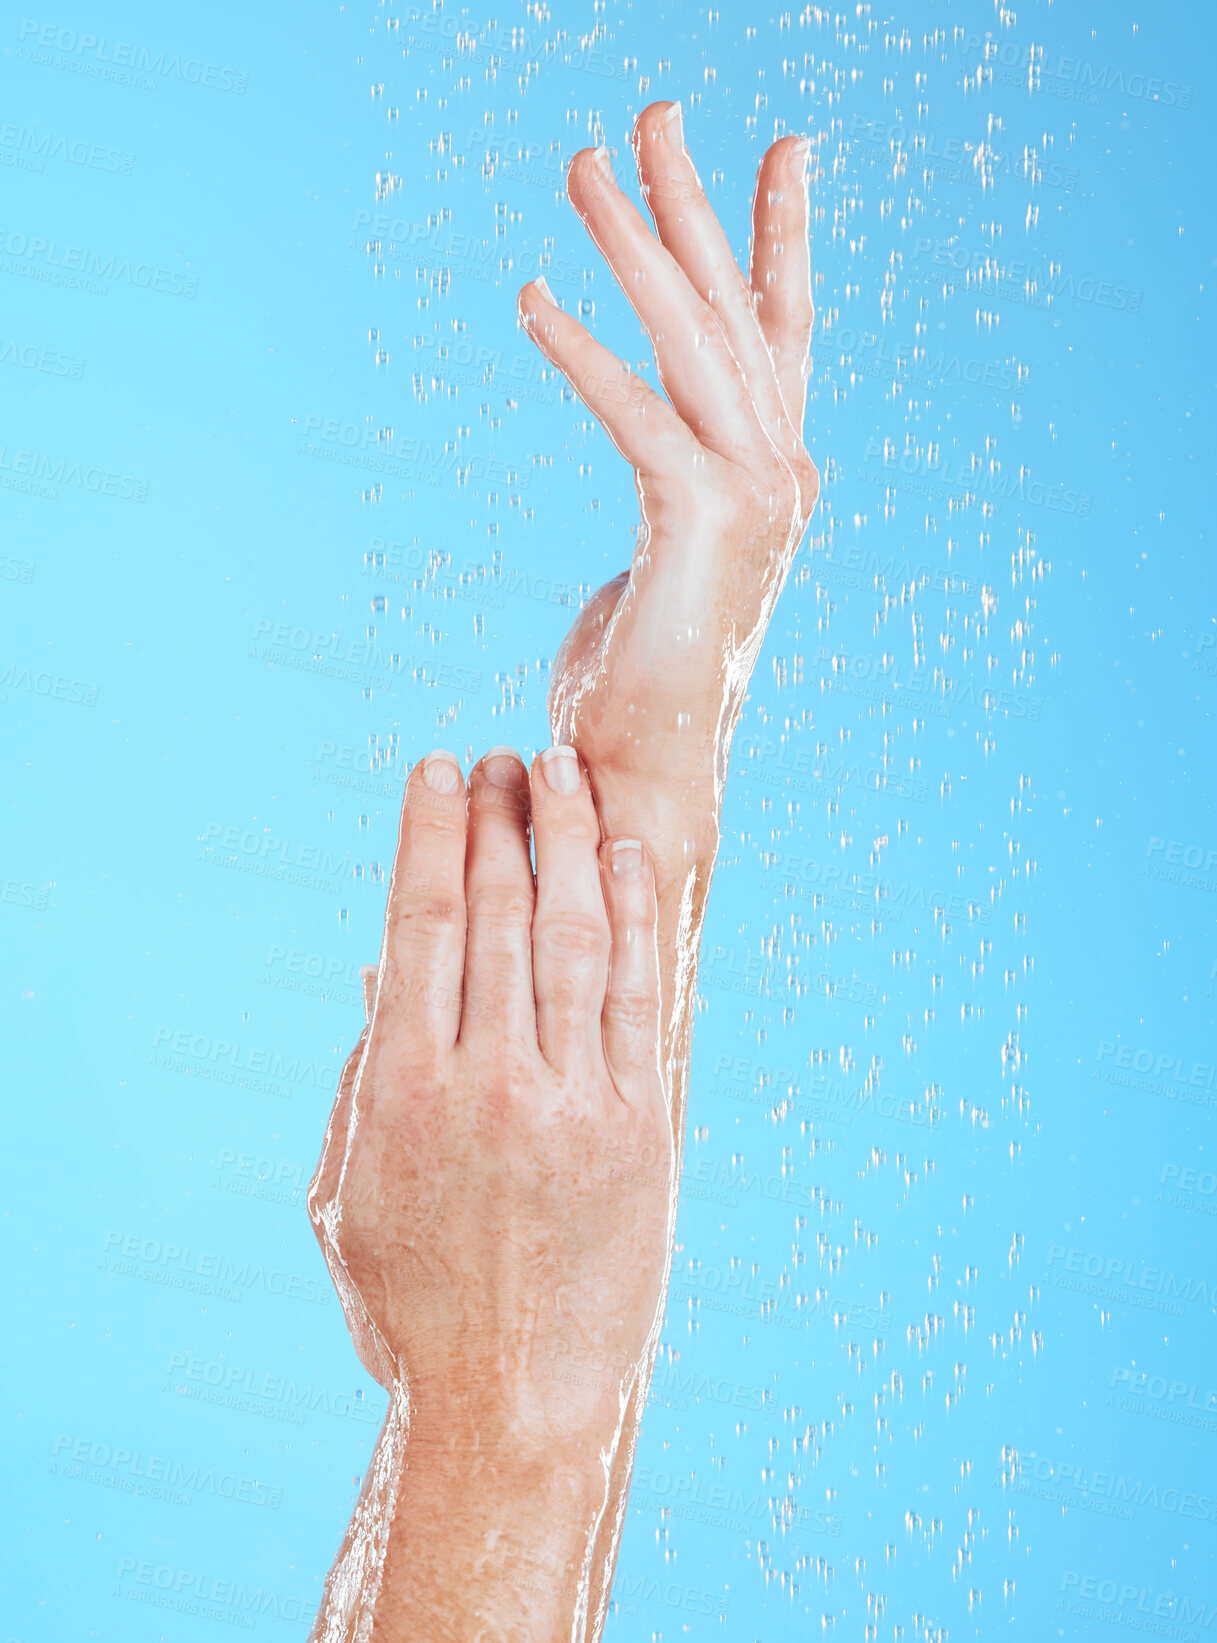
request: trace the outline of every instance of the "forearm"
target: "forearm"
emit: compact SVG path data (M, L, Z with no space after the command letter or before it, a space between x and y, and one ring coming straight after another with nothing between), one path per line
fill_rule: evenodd
M693 793L664 792L661 781L648 785L594 767L590 770L605 833L641 836L654 861L658 906L657 938L662 1007L663 1050L677 1165L672 1191L678 1194L689 1090L689 1063L696 992L697 959L719 837L719 795L710 781ZM652 1365L647 1363L625 1409L610 1478L606 1508L602 1515L591 1561L586 1630L579 1641L591 1643L600 1636L606 1618L628 1499L634 1456L647 1403Z
M662 1043L677 1165L672 1191L678 1193L689 1093L689 1063L696 993L697 959L718 841L717 806L708 793L684 806L640 810L637 791L606 778L597 797L606 832L642 837L654 859L658 904L657 936L662 1007ZM648 1399L652 1363L647 1362L624 1411L607 1496L591 1559L586 1631L578 1635L581 1643L595 1643L606 1619L627 1504L635 1452Z
M317 1643L568 1643L582 1631L592 1550L607 1497L612 1444L592 1433L576 1442L566 1436L534 1454L504 1443L471 1420L458 1419L436 1431L417 1410L413 1430L407 1430L404 1407L395 1401L382 1431L359 1504L330 1577L313 1636Z

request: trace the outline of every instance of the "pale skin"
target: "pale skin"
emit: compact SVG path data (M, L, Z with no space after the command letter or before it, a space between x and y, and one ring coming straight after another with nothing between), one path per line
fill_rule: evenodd
M309 1205L364 1365L392 1392L389 1415L314 1630L318 1639L374 1638L376 1643L565 1643L599 1636L606 1615L634 1451L662 1319L684 1129L696 956L714 859L730 741L767 624L817 497L818 475L802 439L812 321L806 141L786 137L767 150L758 172L749 275L740 272L682 143L678 104L655 103L638 118L633 148L654 234L591 149L573 158L568 196L645 326L666 399L605 349L535 281L519 293L520 322L592 411L635 472L641 517L633 563L583 608L556 659L550 703L557 763L578 768L578 790L563 794L498 750L446 795L426 783L427 769L455 762L433 754L410 775L369 1028L346 1067ZM529 813L538 856L535 888L526 846ZM614 856L640 862L636 876L613 874ZM518 783L490 780L512 766Z
M467 793L454 757L436 751L412 771L404 800L379 975L368 987L370 1022L345 1069L308 1205L364 1366L392 1393L391 1409L317 1627L321 1639L359 1638L374 1612L375 1643L569 1638L588 1591L588 1568L626 1405L657 1337L668 1264L675 1151L661 1065L654 877L637 840L603 840L585 771L572 747L540 754L530 775L511 750L492 750L471 772ZM529 853L530 820L537 864L535 881Z

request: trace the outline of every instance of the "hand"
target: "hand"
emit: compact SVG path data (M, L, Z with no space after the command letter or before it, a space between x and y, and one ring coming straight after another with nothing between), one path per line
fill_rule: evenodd
M641 516L633 564L585 606L555 660L550 699L554 741L574 743L587 762L600 811L611 829L627 816L654 851L661 903L661 955L689 885L701 903L717 844L717 824L732 732L772 610L817 498L818 473L801 440L812 328L806 138L782 138L762 158L754 200L750 276L740 272L683 143L680 104L656 102L643 111L634 130L634 155L658 239L617 187L605 149L578 152L568 170L568 196L650 336L665 400L555 304L542 278L522 287L518 308L528 334L566 377L635 471Z
M530 282L518 295L522 325L565 376L634 469L641 513L633 564L584 606L555 661L549 701L553 741L573 743L586 763L604 829L639 834L655 862L664 1058L677 1159L683 1150L697 955L714 859L731 738L772 611L818 496L819 475L801 440L814 313L810 287L808 168L811 147L804 138L782 138L762 157L753 204L750 276L741 273L684 147L679 104L656 103L639 115L633 146L641 186L658 239L616 185L603 150L578 152L568 170L568 195L649 335L665 400L555 304L543 281ZM644 1412L646 1387L633 1393L610 1495L591 1565L589 1637L597 1637L604 1622L629 1484L629 1458Z
M602 843L587 777L571 747L540 754L530 775L510 750L494 750L471 773L468 802L456 760L436 752L414 769L407 784L371 1020L344 1071L308 1206L362 1359L396 1404L328 1593L333 1637L347 1637L343 1593L383 1583L375 1600L375 1640L453 1638L509 1636L505 1616L528 1621L528 1638L568 1637L604 1502L625 1404L649 1371L658 1335L671 1232L673 1142L660 1065L654 881L644 850L631 839ZM535 889L528 842L530 809L537 857Z

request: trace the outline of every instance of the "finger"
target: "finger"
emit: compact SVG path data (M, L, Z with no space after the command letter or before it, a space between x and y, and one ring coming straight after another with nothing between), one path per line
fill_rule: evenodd
M660 990L657 945L657 904L652 866L640 841L620 838L605 842L601 849L602 880L611 933L610 970L602 1017L604 1054L618 1092L633 1106L662 1096L663 1087L660 1063Z
M598 418L624 459L643 472L684 460L688 465L701 449L696 438L667 400L653 390L608 349L594 339L576 318L565 313L556 303L543 276L523 287L518 298L519 315L526 331L549 361L562 371L588 409Z
M401 812L398 844L387 905L378 1002L391 1010L395 1038L411 1057L431 1062L451 1050L458 1031L465 939L464 873L466 846L466 803L459 766L453 755L438 749L411 770Z
M761 161L754 198L750 280L760 326L773 359L783 400L794 429L802 436L814 315L810 271L810 209L809 194L810 142L807 138L787 137L772 145Z
M377 990L378 967L374 965L366 965L361 967L360 974L362 997L365 1013L365 1021L370 1024L374 1014Z
M787 419L773 364L756 315L751 288L737 262L717 216L710 205L684 142L681 103L654 103L640 114L634 128L634 152L643 196L654 220L658 237L680 265L693 288L718 314L730 347L743 370L752 397L771 433Z
M567 175L568 195L650 337L662 386L680 416L705 446L734 461L745 461L765 439L740 366L731 351L717 314L693 289L673 255L648 230L639 212L617 187L606 148L581 151L573 157Z
M468 843L465 867L465 894L468 916L460 1042L485 1056L497 1056L505 1038L515 1043L537 1044L531 963L531 929L534 901L534 885L528 841L529 793L528 774L516 753L508 748L493 748L471 772Z
M586 774L573 746L547 748L534 762L531 776L537 889L532 931L533 971L538 1040L544 1057L557 1072L568 1075L586 1074L602 1064L601 1019L608 976L610 933L598 865L600 827Z

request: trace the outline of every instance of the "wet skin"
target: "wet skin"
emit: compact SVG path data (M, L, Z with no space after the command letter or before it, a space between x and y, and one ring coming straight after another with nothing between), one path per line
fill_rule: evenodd
M667 1278L675 1150L661 1066L654 879L644 848L634 839L604 840L579 755L567 746L539 755L530 774L511 750L493 750L472 770L467 793L454 757L436 752L414 769L406 787L379 973L367 981L369 1024L345 1067L308 1206L364 1367L391 1392L391 1408L347 1542L331 1577L319 1638L348 1638L357 1611L375 1605L375 1639L567 1638L582 1601L625 1405L653 1359Z
M568 196L649 334L665 398L605 349L534 280L519 293L520 323L593 412L634 471L641 516L633 562L581 611L555 662L550 703L554 742L578 749L588 836L641 840L642 876L629 891L586 863L563 879L576 901L600 885L613 960L584 926L581 942L525 942L522 836L502 796L489 805L485 762L471 774L468 833L430 835L441 805L464 806L410 776L372 1024L346 1071L309 1204L365 1365L395 1396L314 1635L344 1640L374 1603L376 1641L598 1637L604 1620L667 1277L684 1122L696 957L714 859L730 742L764 632L817 498L819 476L802 440L812 322L806 140L784 137L763 155L757 178L749 275L739 270L683 144L678 105L655 103L636 122L633 151L654 234L592 149L575 155L568 172ZM613 967L631 921L651 966L609 1042ZM562 897L546 888L544 783L533 768L538 857L535 911L541 930ZM464 860L460 920L454 892L420 917L411 901L433 897L428 839L449 873ZM517 890L496 916L482 886L513 863ZM647 1061L653 1096L626 1093L616 1074ZM543 1027L591 1000L581 1031ZM604 1178L600 1166L626 1146L635 1164ZM635 908L622 926L619 893Z
M715 855L731 739L770 617L818 496L819 476L802 440L813 321L810 268L809 142L785 137L766 150L757 173L748 275L738 267L685 147L678 104L656 103L641 112L632 143L642 194L655 226L653 234L592 149L576 154L567 173L568 196L648 333L665 399L556 305L541 280L525 285L518 296L521 323L549 360L560 368L634 470L641 517L631 568L604 586L580 613L555 662L550 701L553 740L573 743L585 760L605 831L628 831L645 841L655 865L663 1041L678 1167L683 1148L697 954ZM646 1392L640 1383L628 1410L593 1563L590 1636L603 1625Z

